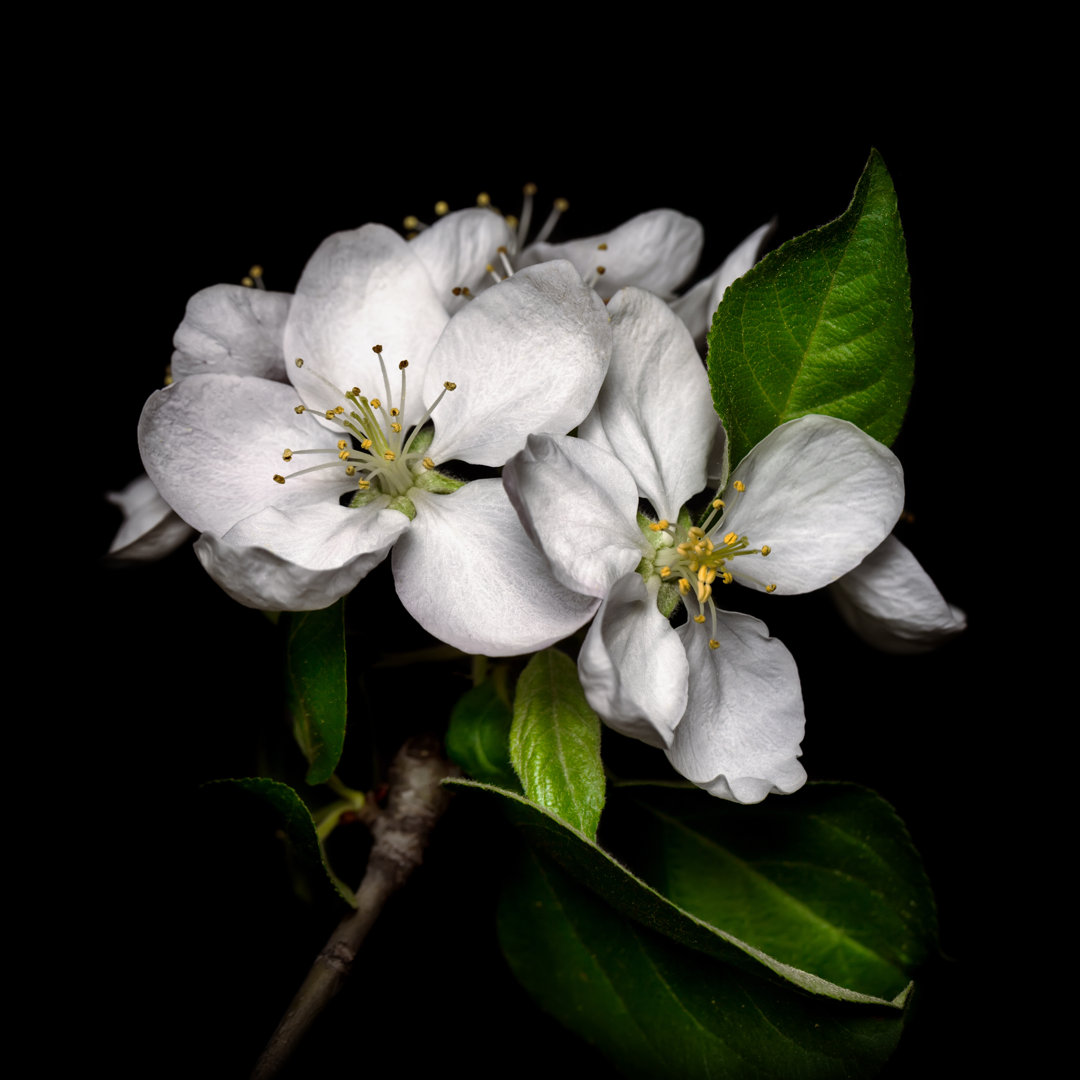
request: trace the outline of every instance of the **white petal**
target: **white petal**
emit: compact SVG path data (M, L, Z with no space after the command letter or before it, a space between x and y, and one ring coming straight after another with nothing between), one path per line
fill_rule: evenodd
M188 301L184 317L173 338L175 350L171 364L173 380L177 380L196 374L226 374L249 375L284 382L288 379L283 348L284 330L292 297L288 294L235 285L221 284L201 290Z
M296 392L290 385L249 377L230 375L194 375L152 395L143 410L139 430L140 449L148 474L166 502L192 527L222 535L240 520L270 505L285 508L323 502L336 503L339 495L356 483L345 478L343 469L324 470L277 485L272 476L334 459L334 455L296 457L288 467L282 460L283 449L334 448L336 436L323 430L308 414L295 414Z
M831 587L834 600L848 624L871 645L886 652L902 654L925 652L966 628L966 617L961 610L948 604L931 579L909 550L893 536L889 537L860 564Z
M638 497L633 478L616 458L583 440L565 436L530 436L525 449L509 461L503 470L503 484L526 532L547 558L557 579L569 589L595 597L605 597L614 582L634 569L650 550L636 523Z
M902 510L904 491L902 468L893 453L852 424L829 416L808 415L777 427L751 451L734 472L725 494L726 518L712 533L714 539L730 530L747 537L753 549L767 544L772 550L767 558L751 555L737 557L725 565L742 584L761 589L774 582L779 593L804 593L827 585L857 565L887 537ZM746 492L737 494L735 484L741 480Z
M639 289L624 288L608 304L613 336L611 365L592 414L581 424L580 437L607 446L632 473L643 496L648 498L660 517L675 520L682 505L706 486L706 462L717 434L718 419L712 404L706 371L685 326L659 298Z
M605 272L597 279L596 287L602 296L609 297L625 286L633 285L668 298L694 272L703 246L703 229L699 222L671 209L657 209L639 215L608 233L558 244L547 243L533 244L522 253L521 262L526 265L558 259L569 259L584 277L595 276L597 266L605 266ZM606 249L600 250L600 244L606 244Z
M410 528L393 548L393 568L398 595L406 609L432 635L464 651L495 656L520 654L545 647L565 637L585 623L595 610L599 601L566 590L554 578L546 561L525 534L499 480L475 480L451 495L436 495L414 490L411 494L418 512Z
M760 249L775 225L775 221L761 226L744 239L726 258L713 274L694 285L685 295L673 301L671 306L688 328L696 345L703 346L713 318L727 288L736 280L747 272L758 261Z
M604 304L582 281L569 262L556 262L526 269L490 288L456 314L441 337L430 360L425 381L424 400L432 403L448 380L458 388L445 396L434 413L435 435L430 455L438 462L456 458L478 464L499 466L524 447L528 433L564 434L582 421L595 401L610 361L611 332Z
M488 264L494 265L502 276L502 268L498 248L512 246L514 238L505 218L490 209L470 208L445 215L420 233L410 242L410 247L424 265L435 287L436 294L451 313L470 301L462 295L454 297L453 288L468 288L474 295L492 283L486 268Z
M403 238L381 225L366 225L355 231L336 233L322 243L305 268L292 303L284 338L288 375L306 403L321 411L343 402L316 376L320 375L343 392L357 385L367 396L384 396L382 374L372 346L381 345L395 395L398 391L397 364L409 360L410 392L404 412L406 426L418 420L423 411L417 390L423 383L424 365L448 318L422 262ZM304 358L304 367L297 369L294 360Z
M579 674L588 702L609 727L656 747L669 748L687 703L687 658L679 637L656 606L656 588L648 588L639 574L631 573L617 581L595 617L578 656Z
M115 560L141 562L161 559L183 544L192 534L192 530L161 497L148 476L140 475L120 492L107 492L106 499L120 508L125 517L109 549L109 556Z
M325 608L351 591L364 576L387 556L389 547L359 554L343 564L324 567L305 566L259 546L249 546L229 541L240 536L231 532L225 539L205 532L195 544L196 555L213 579L234 599L247 606L270 611L299 611ZM262 511L262 518L272 518L277 511ZM408 524L404 516L394 511L382 511L387 514L394 514Z
M759 802L770 793L792 793L806 781L806 772L798 761L804 729L804 714L799 677L793 657L779 640L770 638L766 626L750 616L719 611L716 632L719 648L710 650L708 627L689 622L678 629L689 665L689 695L685 714L678 725L668 757L678 772L715 796L743 803Z

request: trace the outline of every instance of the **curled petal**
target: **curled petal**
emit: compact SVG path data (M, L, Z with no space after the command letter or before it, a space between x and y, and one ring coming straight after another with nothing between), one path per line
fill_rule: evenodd
M438 462L456 458L477 464L500 466L523 447L528 433L564 434L582 421L592 407L608 369L611 350L611 330L604 305L594 291L586 286L570 264L563 261L528 268L488 289L454 316L437 344L428 365L424 390L424 402L432 403L449 380L457 389L445 396L434 413L435 434L431 456Z
M448 310L453 311L469 301L463 296L453 296L453 288L467 288L475 295L492 282L486 267L491 264L501 271L501 263L498 253L499 247L510 248L514 241L512 231L503 216L486 208L471 208L448 214L418 234L410 243L410 247L424 265L435 287L436 293Z
M286 382L288 378L284 356L283 335L292 297L288 294L235 285L221 284L201 290L188 301L184 318L174 336L174 352L171 365L173 380L179 380L195 374L225 374L248 375Z
M948 604L931 579L909 550L893 536L889 537L861 563L831 587L833 597L846 622L868 643L885 652L907 654L929 651L946 639L966 629L966 617L960 609Z
M766 559L751 555L731 559L726 566L741 584L760 589L773 582L781 593L803 593L826 586L859 564L890 532L903 507L904 490L902 468L892 452L849 422L826 416L810 414L777 427L750 452L734 471L725 495L728 507L724 521L713 533L730 531L747 537L753 549L768 545L772 550Z
M758 228L742 241L726 258L713 274L694 285L687 293L672 302L672 308L686 325L697 347L703 346L714 315L728 287L751 268L759 258L759 253L775 226L774 220Z
M404 515L392 510L373 511L372 506L343 512L356 515L400 519L378 523L385 526L382 537L368 536L369 542L385 539L386 543L340 562L342 551L367 545L338 541L323 558L302 527L274 508L265 510L237 526L224 537L205 532L195 544L195 553L211 577L234 599L247 606L270 611L304 611L324 608L352 590L362 578L387 557L394 536L409 524ZM261 538L278 550L272 550L256 542ZM326 528L316 528L313 532L328 533Z
M523 266L562 258L570 260L585 278L597 278L596 288L605 297L613 296L622 287L633 285L667 298L693 273L699 259L704 239L702 226L699 222L671 209L657 209L636 216L608 233L558 244L538 243L526 248L521 257ZM597 266L604 266L604 273L597 277Z
M638 497L633 478L616 458L583 440L565 436L530 436L524 449L504 467L503 484L527 534L547 558L558 581L573 591L596 597L604 597L616 580L633 570L649 550L636 523Z
M122 510L124 519L109 549L110 558L120 561L138 562L155 561L164 557L184 543L192 534L192 530L161 497L148 476L140 475L120 492L111 492L106 495L107 500Z
M616 582L597 613L579 653L579 674L588 702L606 724L621 733L660 748L671 748L676 727L686 708L688 667L686 654L678 636L657 608L655 587L649 588L637 573L628 574Z
M634 476L640 493L650 501L659 515L673 521L689 498L706 486L706 462L717 434L718 419L712 405L706 372L686 327L660 298L636 288L626 288L614 296L607 307L612 326L612 360L594 409L579 428L580 437L609 448Z
M499 480L478 480L447 496L411 491L417 513L411 527L393 548L393 569L398 595L406 609L432 635L466 652L493 656L512 655L541 649L569 635L589 619L598 605L598 600L569 591L556 581L545 558L534 546L522 528Z
M334 448L334 436L321 428L308 414L295 414L296 395L291 386L267 380L233 375L194 375L152 395L144 407L139 428L140 451L149 476L165 501L194 528L223 535L241 519L273 504L282 509L333 500L350 485L340 470L324 470L279 485L272 480L276 473L290 471L281 461L284 448ZM325 458L307 459L312 464L335 459L332 451Z
M372 346L382 345L395 394L397 390L396 366L404 359L410 362L410 389L422 385L424 365L448 318L423 263L404 239L386 227L370 224L353 231L337 233L326 239L308 262L296 290L283 338L288 374L306 404L321 410L340 404L340 397L321 380L325 379L341 392L357 386L370 397L383 395L382 373ZM418 422L423 410L417 393L410 393L404 412L406 426ZM302 369L295 366L296 357L305 360Z
M805 723L800 682L794 659L780 640L769 638L767 627L757 619L739 613L719 612L716 632L719 648L709 648L707 628L689 621L676 631L682 641L689 667L689 691L686 712L678 725L668 757L677 771L715 796L743 803L757 803L770 793L791 793L803 785L807 775L798 760Z

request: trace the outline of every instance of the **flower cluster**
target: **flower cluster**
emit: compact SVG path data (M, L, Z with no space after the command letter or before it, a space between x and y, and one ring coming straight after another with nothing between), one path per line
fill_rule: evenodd
M232 598L268 610L317 610L346 594L388 556L403 607L434 636L467 652L510 656L551 645L591 622L580 651L579 671L588 699L607 725L663 749L679 772L715 795L747 803L800 787L803 708L795 661L759 620L717 604L731 583L783 596L833 585L846 619L883 648L923 648L963 626L909 553L889 535L903 505L903 476L894 455L855 426L827 416L807 416L778 427L728 476L725 432L714 411L698 347L726 285L752 266L768 227L757 230L709 277L678 299L674 293L694 270L702 243L699 223L667 209L641 215L605 236L558 244L525 242L531 205L518 224L484 207L447 215L408 241L378 224L331 236L316 250L292 295L220 285L195 295L176 334L172 385L150 397L140 422L140 448L153 488L165 502L128 525L127 547L153 534L165 545L162 506L201 534L194 548L204 567ZM500 477L458 480L456 462L503 472ZM704 507L696 524L688 506Z

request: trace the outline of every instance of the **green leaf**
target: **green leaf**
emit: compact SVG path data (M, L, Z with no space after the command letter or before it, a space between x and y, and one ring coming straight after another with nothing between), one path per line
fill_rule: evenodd
M473 778L508 790L519 791L520 785L510 762L509 743L512 716L510 707L502 700L493 681L488 680L469 690L459 699L452 712L446 739L446 747L449 757L459 765Z
M898 1043L904 1014L884 1006L853 1005L804 994L746 974L707 955L683 947L630 919L617 917L605 902L536 853L526 856L501 896L498 925L500 942L512 970L539 1005L614 1061L621 1075L634 1077L737 1078L741 1080L859 1077L875 1075Z
M347 699L344 618L344 598L325 610L291 614L289 623L287 647L288 690L295 738L309 763L306 781L310 784L324 784L333 773L341 756L345 736Z
M890 444L898 434L910 394L913 375L910 294L905 245L893 185L880 154L873 150L846 212L829 224L787 242L729 287L715 314L709 337L708 366L715 407L725 424L733 467L777 425L809 413L827 414L853 422L882 443Z
M552 811L590 840L594 839L605 797L605 780L600 755L599 719L586 702L575 664L566 655L552 648L536 654L525 668L517 684L510 735L510 758L528 799Z
M786 963L874 997L891 998L902 990L936 942L936 916L929 883L905 829L890 806L874 793L851 784L812 784L795 796L746 807L706 797L696 790L627 787L613 792L607 818L620 824L622 842L612 846L641 877L676 904Z
M832 980L827 972L811 972L770 955L755 942L747 942L725 928L712 923L700 913L683 908L651 886L582 833L572 829L548 810L514 794L470 781L449 781L453 786L499 802L533 847L554 859L565 870L621 914L679 944L711 956L753 977L770 979L781 985L792 985L809 992L843 1001L901 1008L910 988L905 979L888 997L865 993ZM705 801L717 801L697 790L690 793ZM791 852L790 857L796 862L798 852Z
M281 829L290 844L293 855L310 880L327 882L344 901L355 908L356 904L354 892L332 872L316 832L316 826L306 805L294 789L283 783L268 778L244 778L214 781L204 787L212 789L230 787L258 797L270 806Z

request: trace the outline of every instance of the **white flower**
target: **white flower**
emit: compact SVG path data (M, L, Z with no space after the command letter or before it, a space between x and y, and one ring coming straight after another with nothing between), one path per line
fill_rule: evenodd
M597 603L559 587L525 536L497 479L458 485L444 479L435 467L453 459L497 467L522 447L528 432L562 433L579 424L593 404L610 358L610 330L602 302L566 261L530 268L485 291L450 319L435 295L429 277L405 241L377 225L328 238L307 266L290 305L283 336L290 384L248 375L191 375L149 399L140 426L140 446L147 471L167 502L202 535L195 552L213 577L238 601L267 609L305 610L324 607L352 589L394 546L393 566L398 593L406 608L434 635L466 651L502 655L544 647L581 624ZM313 463L281 477L283 458L293 467Z
M614 339L611 369L593 412L580 428L581 438L534 436L504 470L504 483L528 533L547 556L557 579L570 590L603 600L579 656L579 672L590 704L611 727L665 749L677 771L715 795L746 803L799 788L806 778L798 759L804 723L801 692L794 660L758 619L717 609L713 591L735 581L760 591L793 594L822 588L856 566L886 538L903 505L902 471L893 454L852 424L826 416L806 416L778 427L740 463L702 528L693 528L680 510L711 474L723 477L722 431L711 405L705 373L687 330L658 298L627 288L609 303ZM661 588L676 583L689 617L675 630L656 605ZM660 520L642 528L637 516L639 496L649 499Z
M106 499L121 509L124 519L109 549L110 559L127 562L155 561L169 554L191 537L193 531L171 508L159 494L147 475L143 474L132 481L121 491L106 493Z

